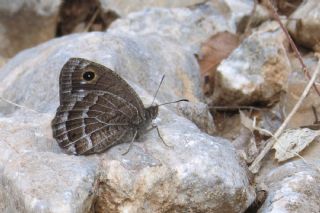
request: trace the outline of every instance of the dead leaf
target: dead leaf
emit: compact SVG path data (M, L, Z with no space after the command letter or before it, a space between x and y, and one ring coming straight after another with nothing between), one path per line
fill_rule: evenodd
M251 131L252 133L255 129L254 128L254 121L250 118L242 111L240 109L239 114L240 112L240 118L241 124Z
M223 59L227 58L232 51L239 45L239 37L236 35L229 32L219 32L210 38L202 45L199 58L198 57L202 77L203 81L203 90L204 94L208 96L213 93L215 71L218 66Z
M289 129L284 132L276 142L273 147L276 151L275 156L276 159L280 162L284 161L296 156L299 153L307 147L310 143L314 141L316 137L320 135L320 130L312 130L307 128L304 128L300 129Z

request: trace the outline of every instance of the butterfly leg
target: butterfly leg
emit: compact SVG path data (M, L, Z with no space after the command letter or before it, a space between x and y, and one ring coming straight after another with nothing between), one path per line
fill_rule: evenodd
M163 143L164 144L168 147L173 147L173 145L171 145L167 144L163 138L162 137L160 133L160 131L157 125L152 124L152 127L148 130L146 131L152 131L150 130L156 129L159 137L162 141Z
M136 130L133 137L127 150L123 153L122 154L122 155L126 155L132 147L134 141L137 135L138 131Z

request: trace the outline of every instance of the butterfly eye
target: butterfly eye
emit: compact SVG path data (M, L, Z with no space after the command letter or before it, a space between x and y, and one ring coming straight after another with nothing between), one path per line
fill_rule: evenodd
M94 79L95 75L95 73L91 71L87 71L83 73L83 79L87 81L90 81Z

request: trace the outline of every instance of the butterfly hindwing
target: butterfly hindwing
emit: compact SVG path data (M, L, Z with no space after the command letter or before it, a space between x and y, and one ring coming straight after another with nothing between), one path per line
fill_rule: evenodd
M116 144L126 142L132 138L135 132L134 127L143 122L145 118L145 111L142 101L135 92L121 77L111 70L99 64L80 58L71 58L64 66L60 74L59 82L60 90L60 105L57 110L56 115L52 122L53 134L61 147L74 154L86 154L99 153Z

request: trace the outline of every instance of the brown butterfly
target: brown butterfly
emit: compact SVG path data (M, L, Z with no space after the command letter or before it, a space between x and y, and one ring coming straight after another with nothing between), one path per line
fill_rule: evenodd
M132 141L146 131L152 120L157 117L159 104L145 108L140 98L127 82L109 68L88 60L80 58L71 58L63 67L59 77L60 97L60 105L57 110L55 117L52 121L53 136L57 141L60 147L69 153L79 155L86 155L96 153L100 153L113 146L118 144ZM180 101L188 101L184 99Z

